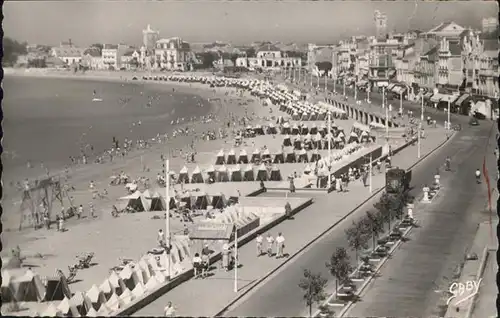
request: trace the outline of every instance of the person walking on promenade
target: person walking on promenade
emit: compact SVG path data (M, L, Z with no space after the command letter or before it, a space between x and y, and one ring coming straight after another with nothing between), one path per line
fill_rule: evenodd
M83 213L83 205L80 205L77 210L77 218L80 219Z
M167 305L164 309L164 313L165 317L174 317L175 315L175 308L172 303L172 302L169 301Z
M342 190L341 178L336 178L335 181L335 185L337 192L341 192Z
M266 239L267 243L267 253L269 257L272 257L273 251L274 239L273 237L269 232Z
M284 256L283 251L285 246L284 241L285 243L285 239L281 232L280 232L277 237L276 240L277 250L277 254L276 258L281 258Z
M256 239L257 257L259 257L263 254L263 250L262 246L263 242L263 238L261 234L258 234L257 238Z
M288 201L285 205L285 215L287 219L291 219L292 217L292 210L291 206L289 202Z
M162 247L165 245L165 237L164 233L162 229L159 229L157 236L157 241L159 246Z
M222 268L227 272L229 269L229 245L226 243L224 243L222 247Z
M202 261L199 255L199 253L195 253L195 254L192 260L194 271L194 277L195 279L199 277L200 271L202 267Z

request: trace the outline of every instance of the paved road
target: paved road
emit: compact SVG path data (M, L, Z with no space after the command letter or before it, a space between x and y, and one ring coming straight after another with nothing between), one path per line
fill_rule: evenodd
M371 209L371 205L366 205L309 249L292 263L288 265L272 277L254 293L227 311L224 316L296 316L304 313L305 307L302 296L302 292L298 286L303 269L309 269L315 272L319 272L326 278L333 281L324 264L336 247L347 246L344 233L345 227L362 216ZM442 165L446 156L450 155L454 164L459 164L459 172L454 172L457 176L454 182L460 187L456 191L467 189L471 183L467 183L473 174L475 168L480 166L480 155L483 149L478 141L484 141L483 137L487 135L487 130L484 126L465 129L457 135L452 143L448 144L439 152L431 156L420 165L414 169L412 184L415 190L413 194L416 195L424 185L432 180L436 167ZM461 245L453 243L453 238L460 238L460 234L454 234L455 229L468 230L471 221L466 218L464 212L456 214L460 217L450 217L440 220L440 226L449 228L445 236L437 235L432 231L425 229L420 229L432 243L440 247L429 249L435 254L440 254L451 246L459 245L460 255L463 251ZM427 305L420 301L435 287L429 287L432 282L441 275L442 267L438 261L427 265L433 265L426 269L426 276L421 275L405 277L409 282L404 284L413 285L420 281L425 282L424 287L419 289L420 293L423 297L415 298L412 308L420 308ZM460 204L455 204L455 211L468 204L463 198L459 198ZM389 306L387 302L379 308L390 308L395 305L392 301ZM414 268L412 262L404 263L409 269ZM431 260L436 257L428 253L425 258ZM393 299L393 294L389 297L382 294L381 298ZM468 194L464 193L464 198L471 198ZM378 315L370 311L370 316ZM418 258L418 254L414 254L413 258ZM414 316L423 316L419 313ZM473 188L473 194L477 188ZM394 314L398 316L404 313Z
M453 278L453 272L463 259L465 251L471 244L476 232L477 224L487 219L486 208L487 193L485 184L476 185L473 179L474 170L481 167L484 152L487 130L474 130L471 134L463 133L458 141L442 153L450 155L454 164L453 173L444 173L443 178L445 188L437 200L418 216L423 227L412 232L410 236L411 242L404 245L382 269L380 278L376 279L362 299L347 315L359 317L366 316L405 316L426 317L444 314L443 302L444 294L438 291L448 290ZM491 155L489 162L489 171L494 185L495 167Z

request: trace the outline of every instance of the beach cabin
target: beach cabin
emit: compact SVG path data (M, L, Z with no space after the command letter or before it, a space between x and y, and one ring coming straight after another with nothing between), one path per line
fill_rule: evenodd
M290 147L286 149L285 150L285 162L288 163L296 163L297 161L297 159L294 150Z
M201 171L199 167L200 166L196 166L192 173L191 178L191 183L204 183L204 179Z
M234 182L239 182L243 181L243 176L241 170L241 168L239 164L237 164L232 170L231 168L231 173L230 180Z
M243 180L246 181L255 181L255 178L252 165L248 164L245 169L243 175Z
M280 170L277 165L273 165L270 176L269 180L272 181L282 181L282 178Z
M215 182L216 180L216 173L215 169L213 165L210 165L205 171L209 180L211 180L211 182Z
M305 163L309 162L307 153L305 149L301 149L298 154L298 162L301 163Z
M253 153L252 154L251 161L250 159L251 163L256 163L260 162L261 156L260 150L259 149L255 149Z
M237 163L236 157L234 149L231 149L228 154L227 156L226 163L229 165L233 165Z
M271 159L271 155L269 149L266 148L262 153L262 160L265 161L270 161Z
M312 162L316 162L320 160L321 158L321 156L318 150L319 149L314 149L311 156L311 160L310 161Z
M229 176L227 167L224 165L223 165L218 169L217 174L217 182L229 182Z
M181 184L188 184L189 182L188 168L185 166L180 170L178 178L178 183Z
M217 154L215 162L215 165L221 165L225 164L225 157L223 149L221 149Z
M268 181L268 174L266 166L265 166L263 162L259 167L257 173L257 178L255 178L259 181Z
M291 139L289 135L285 135L283 141L283 146L287 147L292 146L292 144Z
M245 149L242 149L240 152L237 163L240 164L248 164L249 161L247 153Z
M278 150L274 155L273 163L276 164L281 164L285 162L284 157L283 151L282 150Z

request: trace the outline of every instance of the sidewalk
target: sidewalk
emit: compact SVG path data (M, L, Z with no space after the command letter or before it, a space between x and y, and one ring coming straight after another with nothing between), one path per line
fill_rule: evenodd
M226 272L217 269L213 271L213 275L206 279L191 279L170 291L133 315L136 316L149 316L162 315L163 309L170 300L177 309L176 316L214 316L239 295L250 289L264 276L287 260L264 257L257 258L255 242L251 242L239 248L238 253L241 266L238 270L238 293L234 293L234 271ZM363 187L362 183L358 181L352 183L349 187L350 192L342 193L333 192L317 199L314 204L294 216L293 220L286 221L278 225L269 232L275 237L278 232L282 232L285 238L285 253L292 255L301 249L332 225L340 221L351 211L356 208L368 198L368 188ZM392 165L407 168L418 162L416 146L410 146L402 152L394 156ZM428 138L422 144L422 157L434 149L446 139L441 128L428 132ZM385 182L385 177L383 173L377 173L372 178L374 192L382 188ZM335 203L336 209L332 210L332 203ZM219 268L221 264L217 263L215 267Z

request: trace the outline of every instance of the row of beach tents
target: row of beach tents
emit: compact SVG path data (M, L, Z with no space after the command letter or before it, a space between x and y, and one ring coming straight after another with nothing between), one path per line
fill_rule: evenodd
M232 182L255 181L281 181L282 179L281 172L277 165L273 165L269 170L263 163L256 168L250 164L243 168L235 162L236 166L228 168L225 164L225 160L216 160L215 164L220 165L217 169L212 165L203 171L197 165L190 175L187 167L183 167L180 171L177 177L177 183L204 183L210 180L214 182Z
M117 312L131 304L131 302L142 298L147 294L155 290L167 281L165 273L167 254L162 254L155 257L155 255L145 255L136 263L130 263L124 266L119 272L112 270L110 274L99 286L94 285L86 292L76 292L72 295L67 295L57 304L49 304L46 309L40 313L40 316L57 317L80 317L115 316ZM192 256L190 250L188 238L183 238L176 236L172 241L172 247L170 255L171 269L170 277L175 277L192 267L191 260Z

